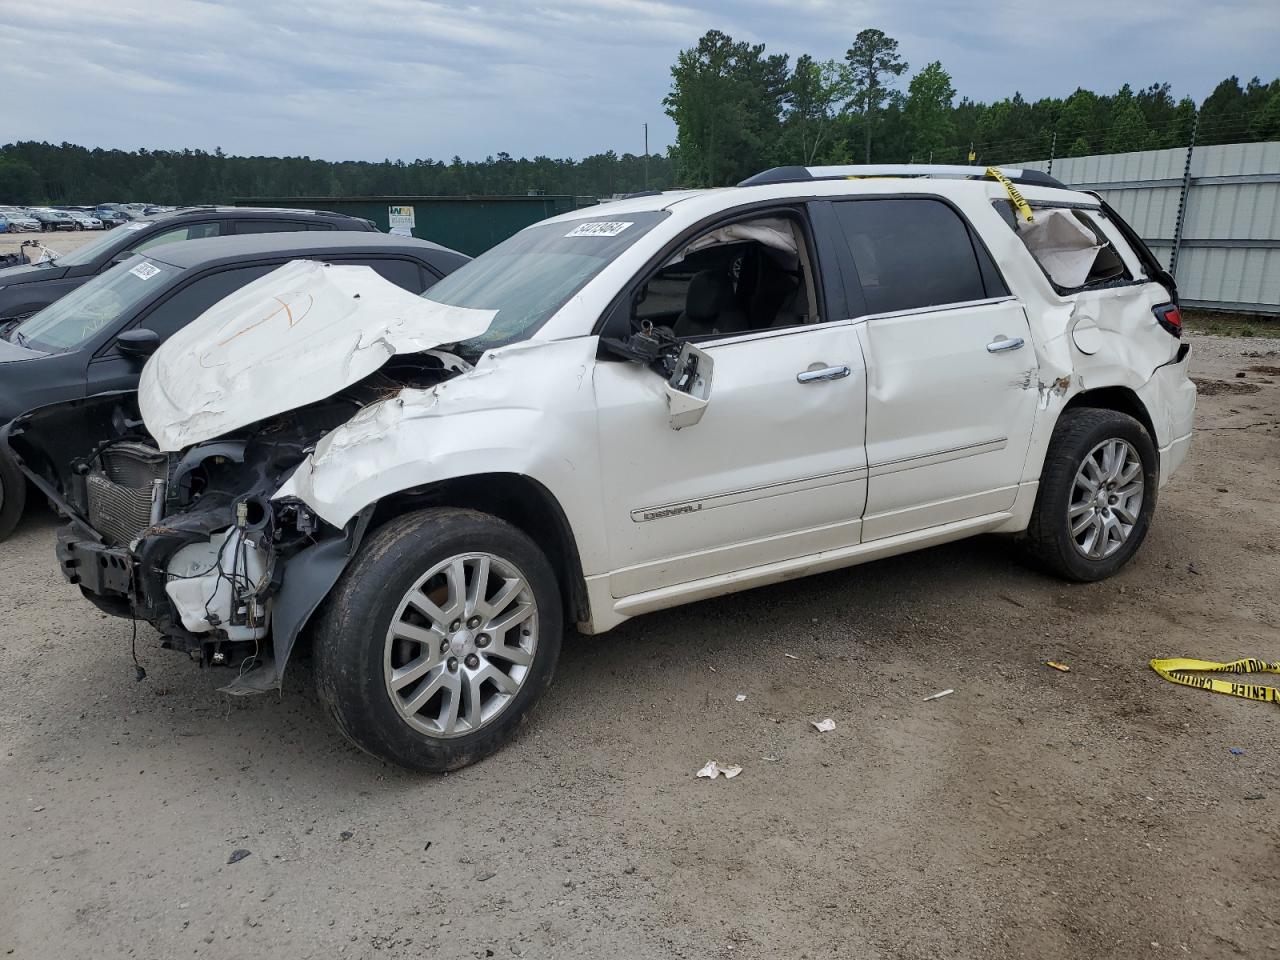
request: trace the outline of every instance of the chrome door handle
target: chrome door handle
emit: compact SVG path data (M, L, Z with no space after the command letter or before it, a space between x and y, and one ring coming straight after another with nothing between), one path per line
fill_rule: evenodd
M988 353L996 353L1010 351L1021 348L1024 344L1024 339L1020 337L1006 338L1002 337L988 344L986 348Z
M851 375L851 368L846 365L839 365L804 371L797 374L796 378L799 383L805 383L829 381L843 378Z

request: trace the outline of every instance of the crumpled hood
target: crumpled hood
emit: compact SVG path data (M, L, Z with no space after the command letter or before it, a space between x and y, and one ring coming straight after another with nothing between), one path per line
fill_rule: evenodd
M325 399L376 371L395 354L416 352L478 336L486 330L496 312L449 306L408 293L364 266L334 266L301 259L289 263L223 299L167 340L146 363L139 382L139 406L148 430L163 451L174 451L214 438L254 422Z

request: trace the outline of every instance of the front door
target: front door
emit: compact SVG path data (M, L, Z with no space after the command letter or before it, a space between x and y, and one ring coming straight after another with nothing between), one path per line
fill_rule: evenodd
M621 597L856 543L866 490L866 459L863 442L866 382L859 349L847 320L698 343L715 362L710 402L698 424L676 431L670 427L661 376L638 364L601 360L594 369L594 388L598 406L603 495L610 557L612 595Z

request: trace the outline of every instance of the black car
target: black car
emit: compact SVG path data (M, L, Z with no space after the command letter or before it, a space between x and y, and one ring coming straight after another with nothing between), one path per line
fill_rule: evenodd
M110 208L98 208L92 210L93 215L99 218L103 223L105 228L110 228L131 222L131 218L126 214L121 211Z
M376 233L360 234L331 232L304 235L272 233L185 242L131 257L86 282L71 294L25 320L0 323L0 426L32 408L107 391L135 389L144 360L162 341L229 294L293 259L313 259L335 264L366 265L394 284L418 294L469 260L468 256L425 241ZM0 540L8 536L22 515L27 485L6 451L0 451Z
M65 211L48 209L33 208L29 210L30 216L34 217L40 224L42 231L52 231L63 230L72 231L76 229L75 223Z
M0 321L27 316L54 302L89 279L135 253L141 253L169 243L221 236L302 231L376 231L372 221L324 211L256 208L206 207L185 209L129 221L66 254L38 264L0 269ZM66 229L74 229L74 222L66 217Z

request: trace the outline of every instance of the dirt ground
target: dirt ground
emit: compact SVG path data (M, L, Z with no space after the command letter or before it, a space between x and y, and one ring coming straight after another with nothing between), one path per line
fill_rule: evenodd
M484 763L442 778L411 777L349 748L318 710L306 668L295 669L284 695L232 701L215 690L227 678L157 648L149 628L137 638L148 679L134 682L129 624L97 614L53 569L51 516L36 514L0 550L0 957L215 957L1037 958L1280 957L1280 710L1164 683L1146 665L1156 655L1280 658L1280 339L1193 337L1193 367L1204 388L1190 463L1162 493L1154 529L1135 562L1108 583L1069 586L1020 566L1005 540L985 538L640 618L601 638L570 638L555 685L518 741ZM693 778L710 758L745 767L734 781ZM837 729L821 735L809 723L828 716Z
M28 240L38 240L57 253L69 253L83 244L101 236L101 231L53 231L40 233L34 232L13 233L7 232L0 235L0 255L20 252L22 242ZM39 256L37 251L32 257Z

